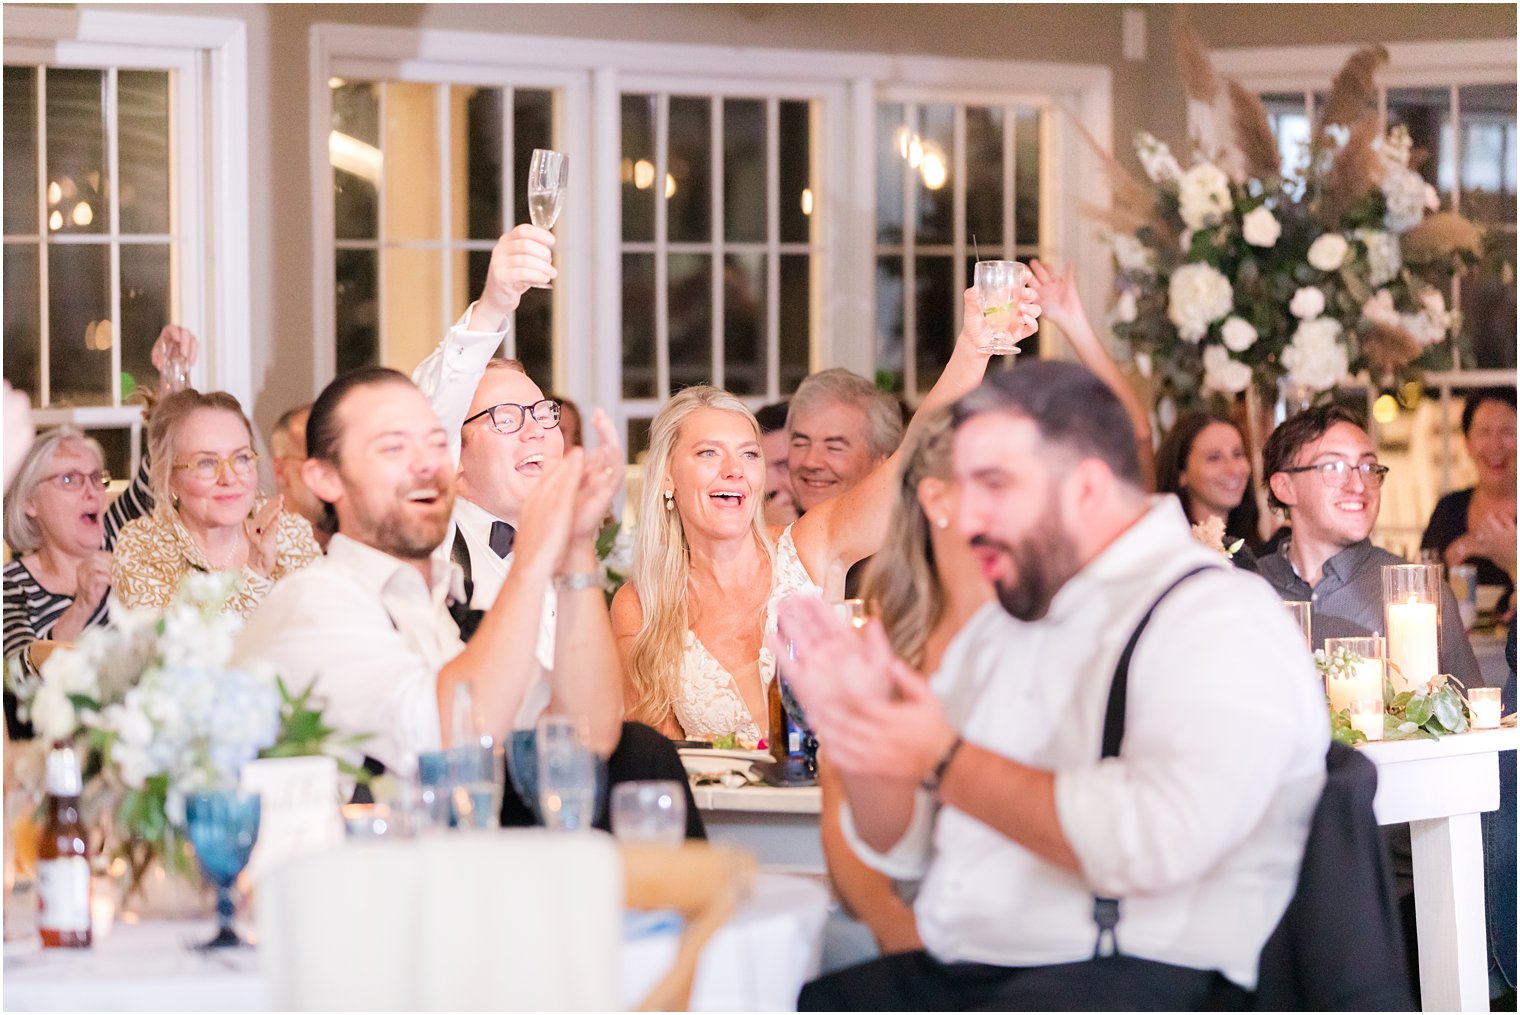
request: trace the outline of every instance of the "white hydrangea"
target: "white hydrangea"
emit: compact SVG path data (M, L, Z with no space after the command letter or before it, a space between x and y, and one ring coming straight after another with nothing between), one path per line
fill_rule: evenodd
M79 721L74 707L60 681L45 679L29 703L28 714L37 739L45 741L67 740L79 729Z
M1444 340L1452 323L1451 315L1447 309L1443 295L1435 288L1427 288L1421 295L1421 309L1416 313L1399 315L1399 323L1424 348Z
M1343 264L1349 251L1349 245L1345 237L1338 233L1325 233L1315 239L1307 252L1307 259L1310 265L1320 271L1329 272L1338 271Z
M1343 329L1335 319L1321 317L1301 322L1295 331L1290 345L1282 353L1282 362L1292 382L1316 392L1330 389L1343 378L1349 369L1349 357L1346 345L1339 340Z
M1195 263L1181 266L1172 273L1169 288L1168 317L1177 328L1181 339L1195 343L1201 341L1210 324L1221 319L1230 312L1233 302L1233 290L1228 278L1208 264Z
M1306 286L1298 289L1290 302L1289 309L1293 315L1301 320L1311 320L1320 316L1324 311L1326 304L1325 296L1319 288L1311 286Z
M1140 275L1153 275L1155 271L1155 253L1135 237L1127 234L1114 234L1110 240L1116 263L1121 272Z
M1179 179L1182 175L1180 165L1166 144L1147 132L1141 132L1136 139L1136 150L1145 172L1150 180L1155 183L1166 183Z
M1383 230L1358 229L1353 236L1365 246L1367 251L1369 276L1368 283L1374 287L1382 286L1396 278L1402 266L1401 247L1398 235Z
M1113 312L1113 320L1122 323L1132 323L1138 318L1138 310L1137 301L1133 290L1125 289L1121 293L1116 301Z
M1249 366L1234 359L1224 347L1217 345L1209 345L1203 351L1204 381L1205 389L1232 395L1245 390L1250 383L1252 372Z
M1426 203L1425 181L1418 173L1403 167L1392 165L1385 167L1381 186L1387 206L1383 224L1394 233L1405 232L1421 222L1424 216Z
M1217 224L1232 208L1232 200L1229 188L1229 178L1220 168L1209 162L1200 162L1184 172L1179 185L1179 208L1182 219L1190 229L1196 230Z
M1257 329L1249 322L1238 316L1229 316L1222 325L1220 331L1224 345L1232 352L1242 352L1250 348L1258 339L1259 335Z
M1281 235L1282 228L1279 221L1267 207L1261 206L1248 213L1242 220L1242 232L1247 243L1256 247L1269 248L1274 247Z

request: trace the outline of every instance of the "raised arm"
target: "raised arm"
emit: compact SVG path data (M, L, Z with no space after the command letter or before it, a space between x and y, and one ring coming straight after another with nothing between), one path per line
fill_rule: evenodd
M1033 282L1046 318L1062 330L1084 366L1099 376L1121 400L1133 424L1142 473L1149 489L1155 488L1155 457L1149 415L1135 391L1122 374L1108 350L1093 328L1080 300L1071 265L1059 276L1037 260L1033 260L1030 265Z
M903 463L903 448L910 446L922 420L980 385L991 355L982 347L987 326L976 300L975 289L967 289L964 295L964 323L946 368L921 402L897 450L853 488L807 512L793 527L793 537L800 559L815 581L826 582L831 571L838 567L846 568L876 552L885 538L894 501L893 490ZM1019 341L1035 333L1041 311L1035 291L1026 287L1020 303L1020 321L1015 333Z

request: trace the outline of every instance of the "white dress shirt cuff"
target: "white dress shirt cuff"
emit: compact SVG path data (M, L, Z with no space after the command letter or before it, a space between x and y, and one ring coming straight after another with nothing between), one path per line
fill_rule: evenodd
M850 847L864 863L889 877L899 880L916 880L922 878L928 868L931 855L935 820L938 809L927 791L916 790L914 800L914 810L908 826L896 844L885 853L878 852L861 839L854 824L852 811L847 801L841 801L840 821L843 834Z

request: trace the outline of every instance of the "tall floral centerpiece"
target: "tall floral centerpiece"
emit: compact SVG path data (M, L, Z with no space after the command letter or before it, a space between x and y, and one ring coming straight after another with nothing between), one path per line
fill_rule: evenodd
M1388 59L1381 46L1361 50L1337 74L1311 135L1301 168L1285 172L1266 110L1254 94L1214 72L1201 42L1183 18L1178 20L1179 65L1189 100L1189 132L1193 149L1185 165L1149 133L1136 139L1143 179L1108 161L1115 183L1114 207L1094 212L1111 227L1118 291L1111 327L1132 350L1140 371L1157 382L1158 398L1187 409L1214 395L1233 397L1254 388L1269 404L1281 394L1301 405L1353 376L1377 385L1395 383L1434 363L1451 364L1449 343L1461 324L1445 300L1452 278L1481 255L1480 230L1456 214L1440 211L1437 194L1416 171L1418 157L1403 126L1382 132L1377 114L1374 74Z

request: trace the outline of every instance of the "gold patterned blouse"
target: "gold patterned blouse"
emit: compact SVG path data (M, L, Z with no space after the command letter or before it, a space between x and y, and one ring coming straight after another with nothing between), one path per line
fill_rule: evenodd
M173 510L156 509L152 515L134 520L122 528L114 549L112 592L128 608L164 609L169 605L183 578L192 571L216 571ZM242 617L251 613L279 579L312 563L322 555L308 521L296 513L281 512L276 529L277 554L273 572L268 578L245 566L241 571L243 579L228 606ZM255 505L254 512L262 507L262 500Z

